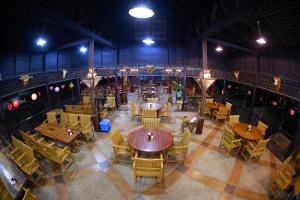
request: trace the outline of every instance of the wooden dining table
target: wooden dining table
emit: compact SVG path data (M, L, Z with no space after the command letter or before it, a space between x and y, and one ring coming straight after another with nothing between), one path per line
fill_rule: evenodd
M51 124L45 123L43 123L34 129L42 135L47 137L64 143L70 146L71 151L73 152L77 152L79 151L77 147L78 145L76 144L77 138L80 134L81 132L78 130L76 130L72 129L72 135L69 134L68 129L62 126Z
M215 102L207 102L206 105L207 108L211 110L218 110L220 106L221 107L226 107L224 106L226 105Z
M237 123L232 125L234 132L238 135L243 139L251 141L256 141L261 139L262 137L262 133L257 127L247 123ZM251 130L248 130L248 127L251 126Z
M142 127L132 131L127 137L127 141L129 145L129 146L138 151L149 153L162 152L166 150L172 146L173 142L173 137L169 131L157 128L146 128ZM149 138L148 133L152 134L153 138Z

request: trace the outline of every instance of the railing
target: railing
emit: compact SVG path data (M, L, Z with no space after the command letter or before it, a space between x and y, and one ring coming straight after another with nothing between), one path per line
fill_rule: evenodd
M281 88L277 91L275 90L273 78L272 76L244 72L240 72L238 80L234 75L234 72L230 71L213 70L210 70L211 78L232 81L252 86L255 86L264 89L298 100L300 100L300 82L298 81L286 79L281 79ZM203 73L202 68L195 66L154 66L154 68L148 67L144 66L116 66L96 68L97 74L101 76L163 76L186 77L192 77L196 78ZM16 92L42 86L46 84L51 84L63 81L85 77L87 73L87 70L79 69L81 70L69 70L64 80L62 77L62 71L40 73L36 74L33 74L33 78L29 80L27 87L22 86L21 81L17 78L0 81L0 94L2 97L7 96Z

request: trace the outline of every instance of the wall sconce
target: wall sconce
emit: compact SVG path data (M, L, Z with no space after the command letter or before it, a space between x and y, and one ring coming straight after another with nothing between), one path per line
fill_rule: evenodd
M62 72L62 78L65 79L66 77L66 73L67 75L68 71L67 69L63 69Z
M234 73L236 80L238 80L240 75L240 72L239 71L235 71Z
M155 67L154 65L146 65L146 67L148 74L152 74L153 71Z
M171 68L167 68L166 67L165 72L169 74L170 73L173 71Z
M34 77L29 75L30 74L26 74L24 75L20 75L22 76L18 79L21 80L24 87L26 87L28 83L28 81L32 78Z
M278 76L273 76L274 84L276 92L277 91L279 91L281 86L281 78Z
M204 74L203 75L204 79L210 79L211 77L211 75L210 70L204 70Z

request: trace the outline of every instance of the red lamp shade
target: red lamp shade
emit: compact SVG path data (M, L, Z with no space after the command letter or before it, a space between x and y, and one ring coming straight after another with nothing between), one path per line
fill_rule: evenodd
M290 110L290 115L293 116L294 116L296 112L292 107Z
M64 89L65 87L64 83L63 85L62 83L61 88Z
M13 108L13 106L10 102L7 107L10 112Z
M18 108L19 106L19 101L18 100L14 100L13 102L13 106L14 108Z

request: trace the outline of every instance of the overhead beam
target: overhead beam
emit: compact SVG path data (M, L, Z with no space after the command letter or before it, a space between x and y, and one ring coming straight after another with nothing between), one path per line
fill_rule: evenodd
M83 36L93 39L101 44L112 48L116 48L116 47L112 42L93 32L89 30L77 23L61 15L56 14L52 12L42 9L38 7L33 7L32 5L24 3L22 6L13 4L9 4L0 7L0 11L3 13L7 13L19 16L29 17L47 23L52 24L59 27L70 31L75 32Z
M85 40L81 40L70 43L57 48L57 50L60 50L68 48L75 46L77 46L85 43L89 43L91 41L88 39L83 39Z
M207 29L202 33L202 36L209 36L214 33L225 27L230 25L236 22L250 14L250 12L257 8L258 7L258 3L262 1L258 0L251 0L253 1L249 1L242 6L242 8L240 5L240 8L232 12L232 13L229 17L214 24Z
M255 50L251 49L235 44L234 44L230 42L220 40L212 38L206 38L205 40L209 42L224 46L230 47L236 49L240 50L253 54L257 53L256 52Z

